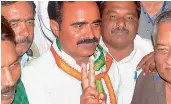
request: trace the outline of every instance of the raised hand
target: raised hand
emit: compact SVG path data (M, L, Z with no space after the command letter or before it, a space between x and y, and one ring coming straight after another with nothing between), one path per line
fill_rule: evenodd
M85 64L82 64L82 80L83 94L81 96L81 104L106 104L106 94L103 93L99 93L96 89L95 81L95 77L94 62L91 60L90 59L89 72L87 72L87 68Z

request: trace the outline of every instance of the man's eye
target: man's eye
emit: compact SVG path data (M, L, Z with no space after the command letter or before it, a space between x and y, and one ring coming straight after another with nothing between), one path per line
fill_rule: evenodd
M133 20L133 17L129 17L126 19L130 20Z
M133 16L127 16L126 19L130 21L135 20L135 17Z
M83 27L83 24L78 24L74 25L75 28L79 28Z
M18 22L11 22L10 24L11 28L14 28L18 26Z
M34 20L28 20L27 23L28 24L32 26L34 26Z
M96 22L98 23L93 23L93 25L97 27L102 25L100 24L102 23Z
M116 15L110 15L110 19L116 19Z
M163 48L159 48L156 50L162 54L164 54L168 53L168 49Z

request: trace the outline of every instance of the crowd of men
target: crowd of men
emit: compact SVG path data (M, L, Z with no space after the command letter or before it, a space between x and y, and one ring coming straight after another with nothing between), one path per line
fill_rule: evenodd
M46 6L41 2L25 1L1 1L1 104L75 104L171 104L171 27L171 1L155 1L154 2L136 1L53 1L44 2ZM49 16L44 20L44 16Z

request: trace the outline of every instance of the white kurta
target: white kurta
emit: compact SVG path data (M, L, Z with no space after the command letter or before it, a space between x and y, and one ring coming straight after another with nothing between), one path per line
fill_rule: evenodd
M57 66L50 50L37 59L32 61L31 63L28 63L26 67L24 67L21 78L25 87L28 98L30 104L80 104L80 97L82 93L81 83L82 82L78 80L67 74ZM80 66L76 64L75 60L65 53L63 51L60 55L61 57L74 68L81 72L81 68ZM114 87L114 90L117 89L117 85L114 83L119 81L118 71L113 69L115 68L110 68L113 70L109 70L109 76ZM105 85L104 80L102 80L105 92L108 94L107 89ZM56 46L56 42L54 42L53 45L54 49L59 51ZM107 99L108 104L110 103L109 95ZM105 70L105 65L102 70Z
M136 68L138 64L145 55L153 51L153 48L151 43L150 42L150 41L143 39L139 36L137 35L134 41L134 49L129 56L125 57L125 58L118 62L115 60L113 61L113 65L112 65L115 70L118 70L119 75L116 75L120 77L120 81L117 81L119 82L114 84L118 86L118 88L114 91L116 92L118 104L130 104L132 99L133 94L136 80L134 77L135 77L135 74ZM108 50L104 43L101 41L100 43L107 52ZM137 78L139 74L141 70L137 73Z

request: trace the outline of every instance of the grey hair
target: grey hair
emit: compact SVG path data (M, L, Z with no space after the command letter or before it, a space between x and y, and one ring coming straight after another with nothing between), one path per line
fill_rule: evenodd
M161 13L155 20L155 22L153 27L152 36L152 40L155 47L157 35L157 28L158 24L163 22L170 21L171 21L171 9L167 9L166 11Z

